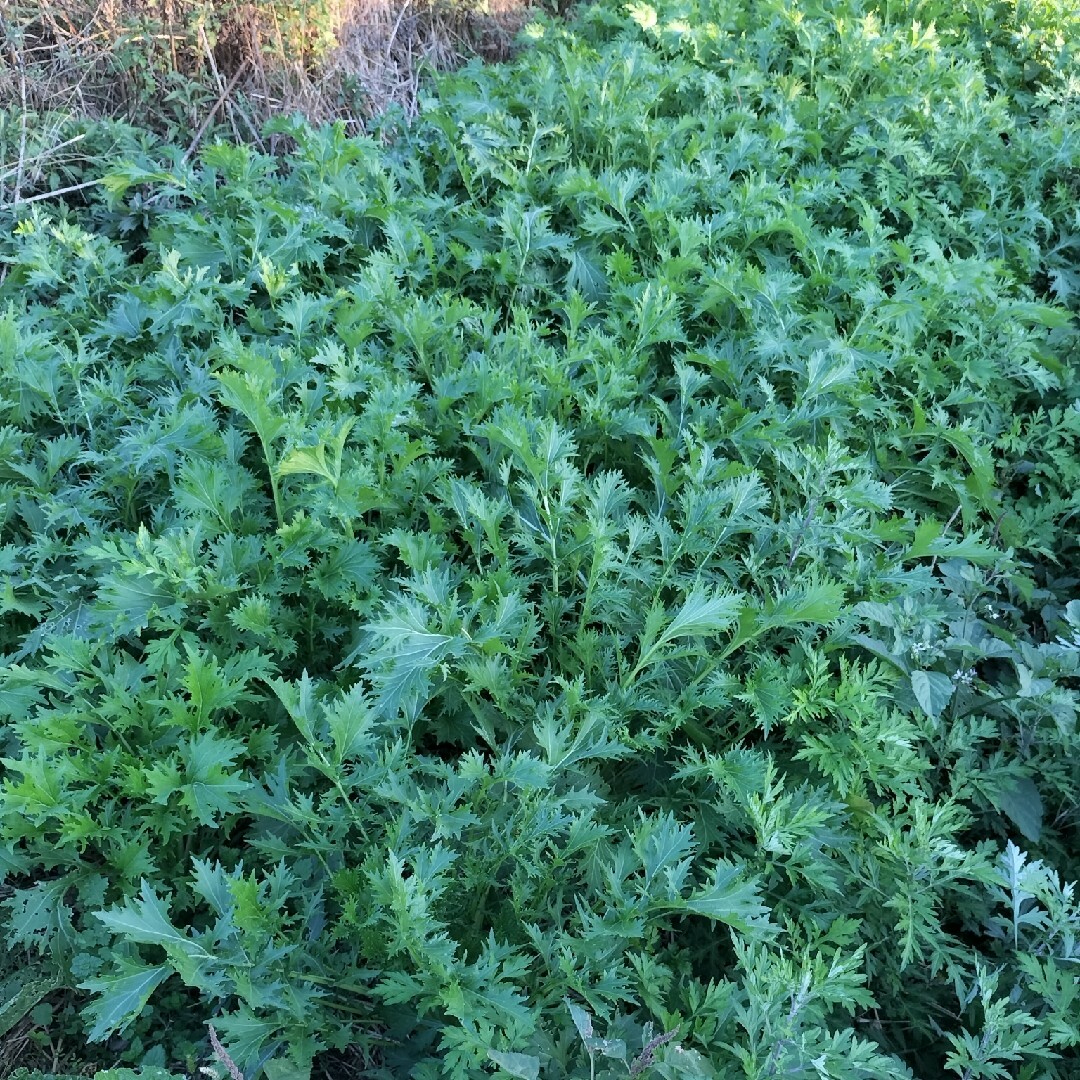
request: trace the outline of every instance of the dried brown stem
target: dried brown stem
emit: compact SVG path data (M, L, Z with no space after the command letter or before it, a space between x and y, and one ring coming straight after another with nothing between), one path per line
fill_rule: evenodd
M185 163L189 160L201 141L207 129L218 111L223 105L243 74L247 64L246 59L233 75L227 85L223 88L214 104L207 114L184 154L181 162Z
M244 1080L243 1073L230 1056L220 1042L214 1027L211 1023L208 1027L210 1041L216 1060L226 1068L233 1080Z

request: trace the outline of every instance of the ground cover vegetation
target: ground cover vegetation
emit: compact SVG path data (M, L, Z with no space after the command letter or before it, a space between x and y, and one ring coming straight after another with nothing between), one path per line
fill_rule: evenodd
M542 20L512 67L471 66L443 80L412 126L385 118L368 138L280 119L287 157L220 142L191 154L135 132L70 204L46 200L16 208L0 240L0 679L3 1032L27 1046L82 1045L86 1062L190 1072L208 1059L208 1022L244 1076L288 1080L316 1067L354 1077L1039 1078L1075 1078L1080 1040L1080 759L1076 729L1080 660L1080 404L1076 313L1080 304L1080 16L1066 3L667 0L590 7L570 26Z

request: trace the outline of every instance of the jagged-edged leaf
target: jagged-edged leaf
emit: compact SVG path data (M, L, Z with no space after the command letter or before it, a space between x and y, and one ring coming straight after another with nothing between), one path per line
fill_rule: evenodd
M680 884L685 877L695 846L693 830L690 826L677 821L672 813L668 812L657 816L643 816L633 838L633 848L641 862L645 874L644 887L649 889L657 875L666 870Z
M290 1057L275 1057L265 1062L263 1067L267 1080L309 1080L311 1075L312 1067L310 1062L298 1062Z
M225 1049L247 1076L252 1076L262 1056L272 1056L277 1046L276 1038L279 1028L271 1020L258 1018L247 1006L241 1005L236 1011L218 1016L214 1021L214 1026Z
M15 850L15 841L8 841L0 845L0 883L9 875L23 874L32 864L25 854Z
M279 476L306 474L312 474L320 476L332 483L336 483L338 479L326 458L326 445L321 443L313 447L294 449L285 454L277 464L276 469Z
M27 967L19 968L10 978L0 980L0 1039L4 1036L29 1013L33 1012L44 998L64 985L64 977L57 971L42 971L40 967Z
M1022 927L1034 927L1039 932L1046 926L1047 914L1040 904L1029 903L1035 899L1035 892L1046 879L1046 869L1041 861L1028 862L1028 855L1010 840L999 858L999 866L1006 892L1006 897L1011 905L1011 919L1014 947L1019 946L1019 935Z
M106 911L94 912L95 916L112 931L130 941L146 944L160 945L168 949L179 949L184 952L195 949L202 953L202 948L192 941L171 922L167 905L157 895L150 883L142 879L139 898L126 898L122 904Z
M724 860L718 860L711 876L711 881L676 905L682 910L725 923L741 933L750 935L773 929L769 919L769 909L763 904L758 883L746 877L742 867Z
M236 740L220 736L212 729L181 743L179 753L145 770L146 787L154 794L156 802L167 804L174 794L179 794L179 801L191 811L195 820L204 825L216 827L221 816L238 810L237 798L252 786L229 768L244 749L244 745Z
M566 279L567 291L577 291L586 301L601 300L608 292L609 286L602 264L595 256L586 249L577 248L569 252L567 256L570 264Z
M661 633L659 641L664 644L685 637L702 636L719 633L731 626L737 618L744 599L738 594L711 591L698 586L689 593L673 619Z
M461 652L461 644L457 639L447 635L430 633L417 635L408 640L405 645L388 663L387 669L374 675L377 692L376 707L387 717L396 716L400 708L412 697L421 693L433 668L452 653Z
M955 558L977 563L985 563L992 562L1000 558L1000 554L980 541L979 534L957 540L950 540L942 536L943 528L942 524L934 518L926 518L916 526L912 542L904 556L905 560L932 556L938 558Z
M686 338L680 319L680 302L677 294L667 286L650 282L645 285L634 302L634 325L637 332L637 339L634 344L635 353L659 342L684 342Z
M351 589L362 589L372 585L379 571L379 563L369 544L361 541L344 540L325 554L311 576L312 582L326 599L346 597Z
M626 1042L621 1039L594 1038L588 1041L588 1048L594 1053L598 1053L607 1058L621 1061L625 1064L627 1060L627 1051Z
M45 953L58 934L71 931L72 908L64 901L78 883L70 876L64 876L47 881L41 881L27 888L15 889L0 905L6 912L5 938L10 948L21 946Z
M468 643L464 637L432 631L426 624L424 611L411 600L403 600L400 606L386 619L368 624L363 629L368 640L352 652L340 666L346 666L363 655L363 666L370 670L377 692L372 706L385 717L397 716L398 711L421 696L432 670L449 658L459 656L465 651Z
M625 757L633 751L617 737L614 710L604 703L595 703L577 724L561 715L554 703L545 703L538 711L538 719L533 726L534 735L548 765L554 770L564 770L584 760Z
M805 623L828 623L837 618L843 609L844 601L844 588L837 582L815 580L795 587L778 595L766 611L765 622L772 628L792 626Z
M374 717L373 711L361 685L357 684L350 692L326 707L325 712L330 736L334 743L335 757L339 763L358 754L372 742Z
M268 364L245 353L245 358L252 370L246 372L228 368L215 373L220 386L220 397L223 403L245 416L261 439L267 445L289 426L286 417L272 403L275 396L273 368Z
M145 629L154 613L170 620L180 619L184 610L183 604L169 586L157 575L118 572L101 576L97 596L97 609L117 636L140 632Z
M230 875L225 871L220 862L211 863L207 860L195 858L193 862L193 878L191 886L194 892L207 901L218 916L225 916L232 910L234 903L229 887Z
M116 972L96 977L79 984L79 988L90 991L96 995L84 1012L93 1020L88 1038L93 1042L101 1041L113 1034L122 1031L135 1019L145 1006L154 990L172 974L172 968L167 965L148 966L125 958L116 958Z

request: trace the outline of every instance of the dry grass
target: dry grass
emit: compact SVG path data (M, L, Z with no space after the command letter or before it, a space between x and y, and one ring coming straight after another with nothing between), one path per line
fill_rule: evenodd
M260 121L275 113L300 111L317 121L342 118L357 125L392 102L414 110L418 74L426 67L445 69L476 53L487 59L505 59L533 0L131 0L8 0L0 17L0 34L7 63L0 67L0 102L26 109L65 108L83 116L136 119L152 95L159 94L158 108L194 129L218 96L231 122Z
M450 69L474 54L493 61L507 58L533 0L0 0L0 204L41 188L58 161L70 165L78 146L69 142L71 120L121 119L194 146L211 130L222 130L236 139L261 144L261 130L268 117L299 112L316 123L343 119L351 132L362 132L372 117L397 104L410 117L417 109L419 85L425 71Z
M528 12L523 0L490 0L481 8L433 4L422 0L354 0L343 14L335 45L326 59L325 73L331 83L346 87L352 80L364 90L369 108L380 111L391 103L400 104L409 115L416 110L419 75L424 69L448 70L470 55L478 54L489 60L503 60L510 54L514 39Z

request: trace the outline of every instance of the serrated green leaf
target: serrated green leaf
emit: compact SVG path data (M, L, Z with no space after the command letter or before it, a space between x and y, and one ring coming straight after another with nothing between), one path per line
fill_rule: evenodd
M125 1030L144 1008L153 992L173 973L169 965L148 966L118 957L115 965L119 973L96 977L79 984L79 988L89 991L98 996L84 1010L93 1022L88 1037L93 1042L99 1042L118 1032Z
M627 1050L625 1041L620 1039L603 1039L594 1037L588 1041L588 1048L591 1052L596 1053L608 1058L621 1061L626 1065L627 1059Z
M72 909L64 900L76 887L76 882L66 876L47 881L39 882L25 889L14 889L1 905L7 912L5 939L10 948L25 947L43 953L52 947L55 938L71 928Z
M94 912L95 917L114 933L130 941L144 944L159 945L165 948L175 962L181 955L210 959L209 953L170 922L168 907L158 896L150 884L144 879L141 883L139 898L128 898L120 905L110 910Z
M38 1005L45 997L64 985L64 977L57 972L44 972L39 968L27 968L15 973L12 978L3 982L0 994L0 1038L5 1035L29 1013L35 1026L44 1027L51 1023L53 1010L48 1004ZM34 1015L40 1010L44 1010L41 1016Z
M252 1073L261 1056L274 1046L278 1028L273 1022L256 1016L248 1007L242 1005L234 1011L222 1014L215 1018L214 1025L227 1052L247 1075Z
M678 909L724 923L743 934L754 935L773 929L769 920L769 909L763 904L757 883L746 877L741 867L723 860L718 860L712 873L710 883L676 905Z
M281 457L276 466L279 476L297 475L306 473L320 476L332 483L336 483L338 479L326 460L326 446L320 443L317 447L293 449Z
M300 1064L287 1057L279 1057L267 1061L263 1067L268 1080L310 1080L312 1069L310 1064Z
M661 634L660 643L666 643L685 637L717 634L730 627L737 618L743 603L743 598L737 594L712 593L702 588L695 588L686 598L677 613Z

